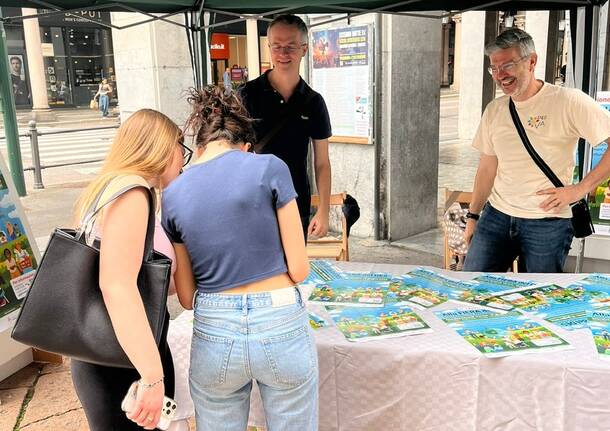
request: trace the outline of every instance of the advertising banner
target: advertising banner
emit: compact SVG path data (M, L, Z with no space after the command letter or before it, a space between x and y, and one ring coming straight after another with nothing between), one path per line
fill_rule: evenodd
M333 135L340 136L369 138L371 134L372 122L372 70L373 28L369 25L361 25L338 28L334 28L312 31L311 36L312 87L324 97L330 114Z
M609 179L607 179L599 185L595 191L594 202L590 202L590 210L596 234L610 236L610 194ZM608 144L604 143L592 148L591 161L591 170L595 168L607 150ZM596 99L601 106L610 112L610 92L605 91L597 93Z

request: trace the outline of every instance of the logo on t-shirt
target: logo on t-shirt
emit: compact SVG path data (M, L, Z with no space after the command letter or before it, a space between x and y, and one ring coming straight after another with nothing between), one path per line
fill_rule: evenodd
M528 119L527 125L530 127L537 129L545 125L545 121L547 117L546 115L538 115L534 116L530 116Z

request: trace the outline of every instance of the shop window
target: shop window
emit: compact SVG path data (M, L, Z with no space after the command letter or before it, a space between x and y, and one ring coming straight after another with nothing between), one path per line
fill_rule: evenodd
M68 58L66 54L64 39L64 33L62 27L40 27L44 69L48 100L50 106L73 105L72 95L71 81L68 64Z

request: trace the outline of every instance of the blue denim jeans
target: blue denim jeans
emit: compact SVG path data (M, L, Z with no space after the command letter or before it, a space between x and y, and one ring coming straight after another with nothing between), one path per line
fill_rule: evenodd
M198 292L195 299L194 324L190 366L190 389L195 408L197 429L208 431L243 431L247 428L252 381L257 380L263 403L268 431L316 431L318 426L318 366L315 342L304 305L298 290L289 291L289 305L274 304L270 293L239 295L210 294Z
M541 219L531 219L512 217L499 211L487 203L478 222L464 264L464 271L505 272L510 268L513 260L519 256L519 272L552 273L561 273L573 238L573 232L570 219L553 217Z
M108 116L109 103L109 99L108 95L100 95L99 102L99 108L102 113L103 118L104 117Z

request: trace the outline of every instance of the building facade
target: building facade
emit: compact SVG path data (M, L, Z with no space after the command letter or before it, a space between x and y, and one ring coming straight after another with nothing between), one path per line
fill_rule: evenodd
M111 103L118 104L118 92L116 92L114 59L109 12L85 11L78 13L55 15L37 18L41 45L39 50L28 49L26 41L27 35L21 20L5 25L7 44L15 102L18 109L27 109L32 107L32 91L31 80L32 73L40 73L40 71L30 71L31 55L42 55L43 71L49 108L87 106L97 91L99 84L103 78L108 79L114 89L111 98ZM21 16L23 11L19 8L10 8L2 8L4 17ZM39 8L38 13L47 11Z

